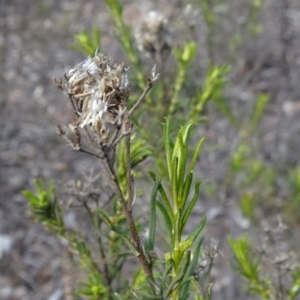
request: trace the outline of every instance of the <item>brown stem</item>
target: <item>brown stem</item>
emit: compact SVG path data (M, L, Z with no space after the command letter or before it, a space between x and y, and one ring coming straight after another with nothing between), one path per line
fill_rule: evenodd
M134 112L141 102L145 97L151 88L153 83L151 79L149 78L147 78L147 84L145 89L140 97L133 106L128 113L128 117L130 117L132 114Z
M131 212L128 208L126 202L124 198L118 182L114 171L111 167L107 159L105 158L101 160L101 161L104 168L107 174L109 179L109 183L119 200L121 204L124 213L133 239L135 243L136 250L138 251L138 258L140 262L143 269L144 273L152 279L153 279L153 273L149 263L146 257L142 246L140 240L134 220Z
M126 153L127 173L128 191L128 200L127 209L131 211L132 207L133 197L133 183L131 171L131 161L130 144L130 140L131 136L129 135L125 137Z

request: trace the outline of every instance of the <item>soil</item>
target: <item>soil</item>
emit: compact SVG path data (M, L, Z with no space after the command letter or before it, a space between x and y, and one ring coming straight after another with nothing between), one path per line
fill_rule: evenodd
M42 225L34 222L34 218L28 213L27 200L20 194L23 189L33 189L33 178L42 178L60 185L75 179L81 174L95 168L94 160L70 149L61 138L56 135L56 125L70 122L71 111L68 100L55 86L53 78L61 78L66 71L84 59L84 55L72 49L73 35L83 30L89 31L93 24L101 29L101 51L111 56L118 62L128 62L116 38L112 21L104 1L54 0L1 0L0 5L0 69L0 167L0 299L41 300L72 299L70 295L83 275L74 269L67 254L65 242L45 230ZM264 3L259 20L263 26L261 34L247 38L232 59L231 86L225 89L226 98L235 113L242 115L252 106L259 92L270 93L271 99L260 127L259 156L282 172L278 184L278 199L273 199L274 204L269 212L262 212L261 224L266 221L272 222L281 213L282 201L287 201L287 185L284 178L288 176L288 169L299 167L300 139L300 1L269 0ZM191 227L196 224L203 213L207 214L206 245L210 245L210 237L219 240L221 253L212 274L215 281L213 299L248 299L237 276L229 268L228 263L231 256L226 239L228 235L236 236L247 230L257 242L263 235L262 226L250 226L250 222L239 212L236 196L233 191L226 189L224 182L227 170L228 161L237 138L237 132L226 118L209 107L207 112L210 120L208 124L199 129L199 136L206 136L210 147L217 145L215 150L204 153L199 165L199 175L205 180L219 183L218 199L204 195L195 212ZM182 1L131 1L124 1L124 17L127 23L134 27L140 22L144 14L153 9L163 11L173 21L184 6ZM286 236L286 245L298 247L299 235L299 223L292 222ZM78 227L81 221L76 218L77 214L71 211L66 214L67 226ZM222 47L214 50L215 63L226 63ZM208 53L200 48L199 53L199 65L207 65ZM244 7L238 5L233 13L237 18ZM228 42L224 36L219 44L228 47ZM227 31L237 30L229 25ZM208 30L200 26L204 34ZM203 17L199 16L199 22L203 22Z

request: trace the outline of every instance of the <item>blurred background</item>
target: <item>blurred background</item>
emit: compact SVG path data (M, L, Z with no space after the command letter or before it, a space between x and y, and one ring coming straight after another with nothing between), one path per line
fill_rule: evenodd
M231 68L222 98L230 110L224 113L209 103L205 112L208 120L199 127L198 135L207 137L205 148L199 163L199 176L203 180L202 193L194 218L197 224L201 214L206 214L208 218L205 234L205 244L210 245L210 238L220 241L220 251L212 271L214 286L213 299L252 299L244 292L240 280L229 267L231 255L227 241L229 235L236 237L247 231L258 246L262 243L266 227L275 228L280 217L287 226L279 245L287 253L295 252L295 265L300 261L296 254L300 244L300 70L300 2L296 0L226 0L198 1L170 0L142 1L128 0L124 2L124 20L135 31L150 11L158 11L165 15L168 20L173 45L180 46L184 41L195 40L199 46L189 75L192 80L185 85L185 97L192 97L197 85L201 87L210 61L217 65L228 64ZM0 7L0 236L0 299L47 300L71 299L69 295L82 275L72 268L64 243L35 222L28 212L27 202L20 192L31 187L33 179L39 177L48 181L53 180L58 186L95 167L92 159L72 151L56 134L56 125L69 123L71 112L67 98L55 87L54 78L62 78L65 72L84 59L85 55L74 49L74 36L84 30L90 31L93 25L101 30L101 51L113 58L118 63L130 64L117 39L114 25L104 2L99 0L60 0L0 0ZM264 99L267 103L255 131L249 129L255 122L252 112ZM73 209L66 213L66 223L75 228L79 222ZM149 57L141 55L146 69L151 70L153 63ZM165 66L166 75L173 61L171 56Z

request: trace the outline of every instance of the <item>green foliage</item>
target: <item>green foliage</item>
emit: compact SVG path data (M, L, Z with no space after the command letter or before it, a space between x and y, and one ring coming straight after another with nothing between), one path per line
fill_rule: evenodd
M226 188L234 192L239 199L239 205L242 212L245 216L254 222L259 212L261 212L272 204L273 200L276 196L276 180L278 176L278 172L274 167L270 166L258 155L260 140L260 133L258 129L260 123L263 118L266 107L270 98L267 94L262 93L258 95L251 112L247 117L244 116L240 117L234 116L235 123L239 125L238 134L239 138L233 149L228 167L228 172L226 178ZM227 116L230 122L232 117Z
M180 91L182 90L183 84L186 78L187 73L189 69L190 64L193 58L195 57L196 53L197 47L195 42L188 42L190 43L186 43L183 50L177 49L174 50L174 53L177 60L178 71L174 80L174 85L172 99L171 97L168 115L170 118L170 115L174 114L176 104L177 104L178 99Z
M235 240L231 237L229 237L228 241L233 252L235 262L232 266L236 272L240 274L246 281L246 288L258 299L283 299L294 300L300 293L300 287L299 283L300 277L299 267L297 266L291 273L291 279L288 286L283 284L284 280L283 277L288 274L282 270L282 262L276 258L274 260L274 264L276 264L277 279L273 281L270 279L272 278L271 274L266 276L263 274L262 265L262 259L265 254L264 252L258 253L253 247L247 235L245 235Z
M300 201L300 168L296 167L295 169L291 169L289 170L288 179L288 185L290 193L288 196L287 206L286 204L285 210L288 215L293 216L296 222L299 221Z
M145 104L140 107L138 112L139 117L134 120L136 126L138 127L139 133L143 139L151 149L152 155L162 177L164 177L166 168L166 162L162 154L164 145L162 137L161 124L163 118L168 117L170 124L170 130L173 134L180 125L188 123L198 123L204 119L201 115L207 103L212 99L222 112L231 116L230 110L222 97L222 90L226 82L226 76L230 69L230 66L210 66L203 84L201 90L197 91L196 96L190 99L185 99L184 93L185 91L188 75L193 66L193 62L197 54L197 43L194 41L184 41L181 46L173 49L173 53L175 60L175 71L171 74L165 74L162 72L160 80L156 84L151 93L145 97ZM133 71L133 84L142 90L144 86L144 78L148 71L143 68L140 55L136 50L133 37L132 30L123 20L123 3L119 0L105 0L117 30L117 36L125 53L132 65ZM160 69L164 70L164 65L159 65ZM136 101L134 95L130 101ZM201 83L197 81L197 86Z
M85 54L90 56L94 56L95 54L96 53L100 51L101 39L101 33L99 29L92 25L92 29L90 34L86 31L84 30L74 36L74 41L75 39L74 45L73 43L72 48L84 53Z
M201 181L195 182L194 193L191 200L189 197L193 180L193 171L197 157L201 149L203 139L199 141L190 164L187 163L188 145L191 128L191 124L186 125L179 130L175 143L171 140L170 135L169 122L167 121L164 127L164 139L169 180L171 185L171 196L167 196L165 189L159 181L157 189L161 197L156 203L164 220L170 239L170 251L167 256L173 262L172 281L167 290L167 296L171 294L171 299L185 299L188 292L189 283L191 274L195 267L196 261L198 261L199 253L202 242L202 238L195 248L196 258L190 259L190 248L198 238L205 224L205 218L204 216L193 232L188 237L183 238L183 231L198 198ZM150 175L155 179L155 173ZM186 282L181 287L180 282Z
M101 280L101 276L97 273L93 273L88 275L88 279L87 282L81 282L82 288L77 290L75 294L80 295L89 296L89 299L92 300L103 299L103 298L108 296L108 290L103 284Z
M256 129L259 122L262 119L263 113L264 110L266 105L270 99L270 96L267 94L262 93L260 94L259 94L256 104L253 110L252 116L251 118L249 128L250 126L250 132L252 132Z
M253 220L254 218L254 213L256 204L256 200L254 195L251 193L247 193L243 195L242 194L240 201L240 208L244 216L246 216L248 219Z
M87 280L80 283L81 287L75 292L79 295L84 295L91 299L112 299L112 292L119 299L132 299L132 294L138 299L186 299L190 296L191 284L200 254L203 238L198 238L205 224L205 216L199 223L192 233L183 238L183 232L193 209L198 199L201 181L197 181L194 186L194 192L191 191L193 180L193 171L204 140L200 140L189 163L188 162L188 144L192 126L188 124L180 129L174 143L170 137L169 122L167 121L164 128L164 138L169 176L169 185L171 189L171 195L167 192L160 179L154 173L150 173L155 182L150 198L149 233L144 243L145 250L154 272L154 278L146 277L139 269L128 283L118 282L125 261L129 253L126 247L136 256L140 256L135 244L128 236L128 228L126 228L123 212L116 201L110 212L102 208L94 209L92 214L88 206L88 202L83 202L98 237L98 243L100 255L95 262L95 251L89 247L87 240L80 231L73 232L65 228L62 215L62 210L57 201L57 197L52 182L48 187L41 181L35 181L37 194L24 190L23 195L28 198L31 210L37 221L42 222L48 229L65 238L69 241L69 249L79 257L78 264L87 272ZM162 213L170 239L169 251L165 255L165 260L156 262L154 253L157 221L156 216L157 207ZM136 166L149 155L149 150L143 141L138 139L133 139L131 145L131 163L130 168ZM125 191L129 183L125 175L128 162L122 144L119 149L118 161L119 165L118 177Z
M103 276L97 264L92 257L92 252L85 239L84 239L79 231L74 232L67 230L64 224L61 207L57 202L57 197L55 192L53 183L50 183L48 188L42 180L35 180L36 194L35 194L28 190L21 192L29 201L29 206L33 215L35 216L37 222L41 222L45 225L47 229L60 236L68 240L69 244L69 250L79 256L79 264L88 274L88 283L81 283L85 288L82 290L78 291L78 293L91 296L91 299L97 299L101 295L104 299L108 299L109 291Z
M292 273L292 279L293 281L290 289L288 293L288 299L291 300L297 299L296 297L300 295L300 267L297 267Z
M130 153L131 161L131 169L134 169L137 165L141 163L151 155L151 150L149 146L143 139L139 138L133 137L130 142L130 147L131 155ZM120 185L122 190L125 191L127 187L127 164L126 153L125 140L122 140L118 146L117 153L117 163L116 161L117 169L117 174ZM134 172L133 176L137 177L139 173Z
M37 195L28 190L22 191L22 193L29 201L29 205L32 211L35 216L36 222L40 222L44 224L49 230L53 231L57 234L63 235L65 233L64 228L64 224L60 207L57 204L57 200L53 182L50 183L48 189L45 184L42 180L35 180L34 183L37 193Z
M232 266L236 271L249 281L248 289L254 294L261 296L261 299L272 299L270 291L271 288L270 283L266 280L261 279L260 271L261 255L257 255L251 247L249 239L247 235L245 235L235 240L231 237L228 238L228 241L233 251L234 256L236 264Z
M205 79L201 90L197 92L194 100L193 105L194 109L190 113L190 121L196 122L198 115L203 112L203 110L210 99L213 99L216 105L224 115L228 117L230 121L234 124L237 122L235 116L233 116L230 110L226 104L222 96L222 90L226 82L226 76L230 69L230 66L225 65L220 67L216 66L210 66Z

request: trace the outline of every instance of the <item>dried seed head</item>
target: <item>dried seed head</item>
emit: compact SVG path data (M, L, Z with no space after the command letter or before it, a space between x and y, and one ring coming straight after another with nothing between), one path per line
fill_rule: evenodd
M162 14L155 11L151 11L141 24L136 33L136 38L139 50L154 59L158 58L163 59L169 54L172 46L172 40L171 33L168 22L167 18Z
M154 68L151 75L147 77L147 83L144 91L133 107L128 111L127 104L130 92L128 76L128 68L123 64L118 65L114 64L110 58L98 52L94 57L89 57L66 73L63 81L57 81L59 87L68 95L75 114L75 118L69 128L74 137L70 139L60 125L58 128L58 134L62 135L67 142L76 150L84 152L97 157L108 162L109 167L113 168L115 157L115 152L117 144L126 136L130 136L133 131L133 124L129 121L132 114L147 94L153 84L158 78ZM108 168L107 164L104 165Z
M84 61L73 68L66 75L65 90L70 97L78 119L74 125L80 127L89 126L91 130L101 135L107 131L107 124L120 124L120 119L124 113L129 95L129 82L127 74L128 69L123 64L119 65L113 64L110 58L102 54L98 54L94 57L89 57Z
M117 65L108 57L98 52L94 57L89 57L65 74L65 80L57 81L57 85L68 94L70 100L75 114L75 119L69 126L70 130L75 136L76 140L67 137L61 127L58 128L58 133L64 136L67 141L74 149L87 152L98 157L106 157L112 167L115 157L115 149L118 142L126 135L132 132L127 130L130 124L127 109L127 103L130 93L129 82L127 73L128 69L124 64ZM80 138L83 131L85 134L85 139Z
M216 257L217 257L218 254L221 253L219 247L219 241L212 239L211 240L210 245L209 247L205 247L205 251L204 252L206 257L212 260Z

